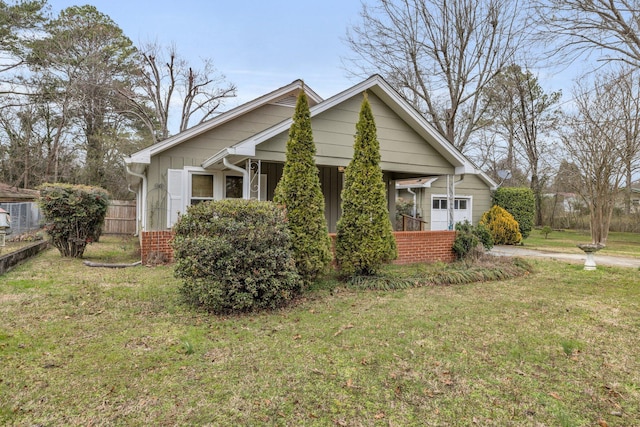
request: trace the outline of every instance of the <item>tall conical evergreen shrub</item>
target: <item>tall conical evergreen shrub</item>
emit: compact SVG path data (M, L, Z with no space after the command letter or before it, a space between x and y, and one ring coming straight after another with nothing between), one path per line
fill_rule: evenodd
M375 122L369 101L366 94L362 103L356 130L353 158L345 171L345 181L342 193L342 215L337 225L336 254L337 262L343 275L374 275L384 262L394 259L397 255L396 243L389 216L385 186L380 165L380 151Z
M303 90L298 97L292 124L290 128L286 149L286 160L282 177L277 186L275 192L274 201L286 207L288 226L292 234L294 256L299 274L305 281L311 281L326 268L332 259L331 246L325 215L325 205L320 183L318 170L315 161L316 149L312 134L310 114L307 98Z

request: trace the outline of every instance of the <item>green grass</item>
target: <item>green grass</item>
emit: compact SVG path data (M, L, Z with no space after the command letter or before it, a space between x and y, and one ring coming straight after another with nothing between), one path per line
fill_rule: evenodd
M602 267L589 273L579 266L552 261L533 261L535 272L519 278L461 285L429 286L392 291L350 290L329 276L288 309L252 315L217 317L182 305L170 266L109 269L84 267L81 260L61 259L55 250L49 250L0 278L0 425L196 425L409 426L526 425L573 426L596 425L602 419L610 426L640 425L640 335L640 288L637 270ZM118 247L119 242L105 239L88 247L87 256L98 262L104 253L123 262L136 260L132 250ZM413 277L424 269L418 266L407 269Z
M591 236L589 231L578 231L574 230L552 231L546 240L540 230L533 230L528 238L524 240L524 246L528 248L544 250L549 250L576 253L583 253L576 245L580 243L591 243ZM629 257L640 257L640 233L632 233L610 232L607 242L606 247L599 253L605 255L615 255Z

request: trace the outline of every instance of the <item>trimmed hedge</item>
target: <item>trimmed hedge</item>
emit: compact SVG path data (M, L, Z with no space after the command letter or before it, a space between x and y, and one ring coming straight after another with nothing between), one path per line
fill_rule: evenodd
M276 187L274 201L286 207L287 224L292 234L293 249L297 270L305 281L311 282L320 274L326 270L332 259L331 242L328 231L325 215L325 204L320 182L318 169L315 162L316 149L312 133L309 108L305 92L301 91L297 101L296 108L286 147L286 158L283 175Z
M365 275L373 275L378 271L382 264L397 257L397 249L388 210L386 189L380 164L380 148L372 110L365 92L356 128L353 157L345 171L345 181L341 196L342 200L342 215L337 224L336 243L336 260L342 276Z
M54 184L46 183L39 186L40 194L39 204L46 221L45 229L49 236L50 243L57 248L63 257L72 257L81 258L88 243L99 240L109 203L109 195L106 190L96 187L56 183Z
M523 238L527 238L530 234L533 228L535 215L535 199L533 191L529 188L523 187L500 187L495 192L493 196L493 204L502 207L510 213L518 223L520 232Z
M189 207L186 214L180 217L174 227L175 235L172 243L176 262L175 275L183 280L181 292L188 302L215 313L245 312L282 306L299 294L302 288L302 281L296 270L291 245L291 236L286 224L283 210L273 203L253 200L230 199L203 203Z

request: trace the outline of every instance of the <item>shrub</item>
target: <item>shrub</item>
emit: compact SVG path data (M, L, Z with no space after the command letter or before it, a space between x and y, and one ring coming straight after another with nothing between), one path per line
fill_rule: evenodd
M296 270L291 247L291 236L285 222L283 210L273 203L251 200L230 199L221 201L201 203L190 207L185 215L181 216L174 227L175 235L173 245L176 262L175 275L183 280L181 292L188 302L216 313L244 312L260 309L275 308L284 304L296 296L301 290L302 282Z
M376 128L371 107L365 94L357 123L353 157L345 172L345 181L342 193L342 215L337 224L336 249L336 259L342 275L374 275L383 263L396 257L397 251L387 204L386 189L380 164L379 144L376 134Z
M552 228L551 227L547 225L547 226L542 227L541 232L544 236L545 239L547 239L549 234L552 232Z
M456 237L454 242L453 249L459 259L479 256L481 252L478 250L478 246L482 245L487 251L493 247L493 239L488 229L482 223L474 227L467 219L463 222L456 223Z
M284 167L283 175L276 188L274 202L286 206L287 224L293 236L293 251L298 272L308 283L313 280L327 268L332 259L331 244L325 216L325 205L320 183L319 176L314 157L316 152L311 126L310 114L306 96L304 92L300 92L286 147L286 161Z
M482 224L490 231L494 244L517 244L521 242L522 238L517 222L511 214L500 206L494 205L491 209L483 214L480 224Z
M527 238L530 234L534 224L535 210L535 200L533 191L529 188L523 187L501 187L493 194L493 204L502 207L510 213L518 223L520 232L523 238Z
M39 186L40 194L39 204L47 223L45 229L49 235L51 244L58 249L62 257L70 257L81 258L88 243L97 240L101 233L109 202L109 196L106 190L98 187L64 184L47 184Z

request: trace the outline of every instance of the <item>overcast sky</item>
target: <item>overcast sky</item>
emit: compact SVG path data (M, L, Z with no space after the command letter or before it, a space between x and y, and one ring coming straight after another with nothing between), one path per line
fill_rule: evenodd
M245 102L301 78L322 97L327 98L353 85L342 67L341 58L350 52L343 41L348 26L359 22L360 0L323 0L319 1L289 0L89 0L82 1L64 0L49 0L54 15L64 8L74 5L91 4L112 19L136 45L155 40L162 45L176 44L180 54L196 64L199 58L211 58L219 71L238 87L238 98L233 104Z
M84 0L48 0L54 15L66 7L89 3L111 18L136 45L155 41L164 46L175 44L180 54L198 69L200 58L210 58L221 73L238 88L238 97L226 103L224 109L231 108L286 85L297 79L302 79L324 99L332 96L356 83L343 68L342 59L351 54L344 40L348 28L360 23L361 0ZM545 91L563 90L563 107L567 107L571 99L570 87L575 76L592 65L583 63L576 63L551 75L549 70L540 70L538 76Z

